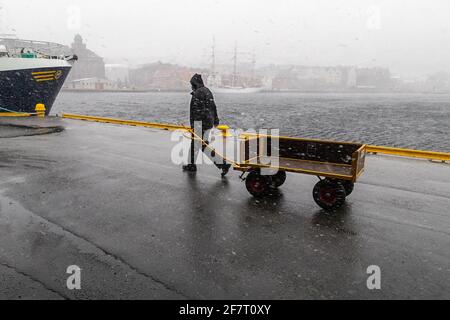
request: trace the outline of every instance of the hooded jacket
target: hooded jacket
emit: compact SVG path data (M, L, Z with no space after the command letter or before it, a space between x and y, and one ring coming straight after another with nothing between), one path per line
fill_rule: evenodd
M190 123L193 128L195 122L202 122L203 130L208 130L216 126L220 123L217 112L217 108L214 99L213 95L209 89L205 87L202 77L198 74L195 74L191 80L191 83L193 91L191 94L192 98L190 106Z

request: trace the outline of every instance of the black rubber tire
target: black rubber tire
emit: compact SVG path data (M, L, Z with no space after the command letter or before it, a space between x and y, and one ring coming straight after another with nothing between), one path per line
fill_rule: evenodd
M266 196L270 194L272 189L271 183L271 179L267 176L262 176L259 172L255 171L251 172L250 172L245 181L246 187L249 193L255 197L262 197Z
M347 196L350 196L354 190L355 184L353 182L349 181L341 180L343 181L340 181L344 188Z
M316 184L313 192L313 196L315 201L319 206L325 210L330 211L337 210L345 204L346 198L346 192L344 186L340 183L335 181L327 180L322 180Z
M346 180L342 180L330 179L328 178L324 180L326 180L332 182L330 183L337 182L341 184L342 184L346 192L346 195L347 197L351 195L354 190L355 185L352 181Z
M287 175L285 171L279 171L277 174L270 177L272 184L272 185L274 188L278 188L282 186L286 182L287 178Z

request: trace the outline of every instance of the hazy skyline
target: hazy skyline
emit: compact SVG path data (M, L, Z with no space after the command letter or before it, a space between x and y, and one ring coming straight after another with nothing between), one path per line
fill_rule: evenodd
M199 0L193 1L159 0L147 1L131 0L124 2L100 0L60 0L22 1L0 0L0 33L15 33L18 37L70 44L75 34L81 34L90 48L110 62L137 64L159 60L183 65L206 66L210 64L210 49L214 35L217 46L218 63L230 63L235 40L242 53L241 61L251 61L250 55L254 50L259 65L271 64L328 65L354 65L362 67L387 66L394 74L406 77L418 77L440 71L450 72L450 2L446 0L405 0L373 1L359 0L300 1L283 0L278 2L257 0L229 0L223 1Z

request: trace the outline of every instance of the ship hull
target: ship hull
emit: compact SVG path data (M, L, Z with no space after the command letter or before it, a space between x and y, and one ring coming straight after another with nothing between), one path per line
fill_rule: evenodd
M49 114L56 98L60 91L71 69L71 64L64 60L36 59L10 58L0 58L0 112L10 111L15 112L34 113L36 105L40 103L44 104L46 108L46 114Z
M235 88L229 87L231 88L211 88L211 89L214 93L225 94L244 94L259 93L263 91L263 88Z

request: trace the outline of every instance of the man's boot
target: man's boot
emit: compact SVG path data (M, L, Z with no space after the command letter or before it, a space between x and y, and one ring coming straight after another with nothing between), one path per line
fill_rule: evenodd
M197 166L194 164L187 164L189 165L185 165L182 167L183 171L188 172L197 172Z
M230 164L226 164L226 163L222 165L221 164L222 174L221 173L222 178L223 178L228 174L231 167L231 165Z

